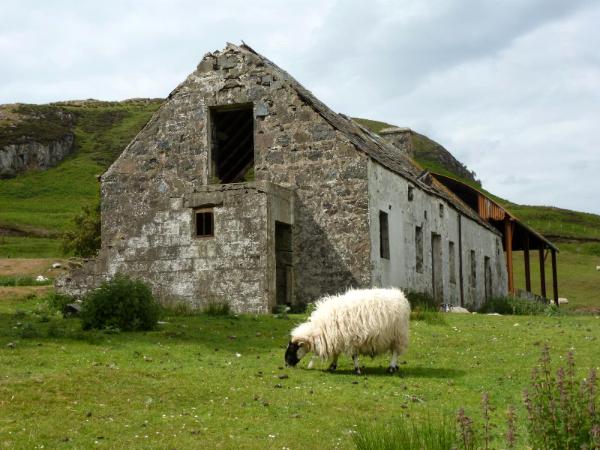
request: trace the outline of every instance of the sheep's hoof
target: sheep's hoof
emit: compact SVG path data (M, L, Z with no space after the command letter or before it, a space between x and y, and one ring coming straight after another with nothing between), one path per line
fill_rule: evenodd
M388 373L392 374L397 372L398 370L398 366L390 366L388 369Z
M336 370L337 368L337 364L333 363L328 367L328 371L332 372Z

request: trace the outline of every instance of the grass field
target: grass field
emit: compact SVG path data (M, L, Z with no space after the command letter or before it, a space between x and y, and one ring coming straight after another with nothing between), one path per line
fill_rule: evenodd
M521 391L528 385L529 369L537 361L542 343L549 343L556 361L570 349L574 351L581 377L590 366L598 366L597 348L600 335L600 318L591 316L538 317L514 316L447 315L444 326L411 321L412 344L401 365L402 377L385 374L387 357L363 358L364 376L351 374L351 360L342 357L338 373L306 369L303 361L298 369L283 368L283 355L289 331L303 317L291 315L291 321L268 316L213 317L204 315L166 317L156 332L110 334L80 331L78 320L41 315L39 299L30 295L29 299L5 299L0 302L0 446L6 448L159 448L296 449L352 448L352 433L361 425L393 423L402 420L421 420L440 415L453 416L461 406L478 420L482 392L488 392L497 409L492 418L500 427L493 432L498 436L503 432L503 416L509 403L518 405L522 449L525 433Z

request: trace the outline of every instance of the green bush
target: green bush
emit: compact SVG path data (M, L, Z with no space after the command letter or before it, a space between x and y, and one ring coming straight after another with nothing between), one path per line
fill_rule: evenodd
M440 313L439 308L431 295L427 293L413 291L409 291L405 293L411 307L411 314L410 319L414 321L421 321L433 325L443 325L447 323L442 313Z
M84 206L81 212L73 218L74 225L73 230L66 232L63 236L63 241L62 246L64 254L72 254L76 256L85 258L94 257L97 253L101 246L101 225L100 204L99 202L94 206Z
M125 275L117 274L112 280L102 283L99 288L89 293L84 299L81 314L83 330L117 328L123 331L151 330L155 328L160 314L160 307L153 297L150 288L143 282L139 280L134 280Z
M67 305L75 301L74 297L54 292L52 292L46 295L46 302L50 310L64 314L66 309Z
M497 313L505 315L534 315L553 314L557 312L554 306L537 301L511 297L494 297L485 302L479 310L480 313Z

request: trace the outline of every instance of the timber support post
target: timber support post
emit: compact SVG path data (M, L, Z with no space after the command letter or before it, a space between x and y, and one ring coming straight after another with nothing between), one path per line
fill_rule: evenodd
M540 271L541 294L542 298L546 298L546 290L545 269L545 256L544 254L545 248L544 244L540 243L539 253Z
M559 305L558 296L558 289L557 270L556 251L553 247L551 250L552 263L553 283L553 292L554 302L557 307Z
M526 291L531 293L531 277L530 264L529 241L529 234L526 232L524 240L524 259L525 275Z

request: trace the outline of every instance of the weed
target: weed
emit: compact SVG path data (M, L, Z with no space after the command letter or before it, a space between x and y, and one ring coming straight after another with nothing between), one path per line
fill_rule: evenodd
M544 346L538 366L533 369L531 377L531 387L524 392L524 400L528 415L528 427L530 442L534 448L562 449L599 448L598 431L600 427L600 416L597 405L597 375L595 369L591 369L587 378L578 384L575 378L575 364L572 352L567 353L566 366L558 368L556 375L552 375L550 354L548 346Z
M45 277L39 281L35 278L31 276L0 276L0 286L38 286L49 285L53 283L53 280Z
M480 313L497 313L505 315L549 315L558 314L558 310L555 306L533 300L528 300L512 297L494 297L485 302L479 310Z
M231 315L231 310L229 302L224 301L216 299L210 299L206 305L202 310L204 314L212 316L227 316Z

